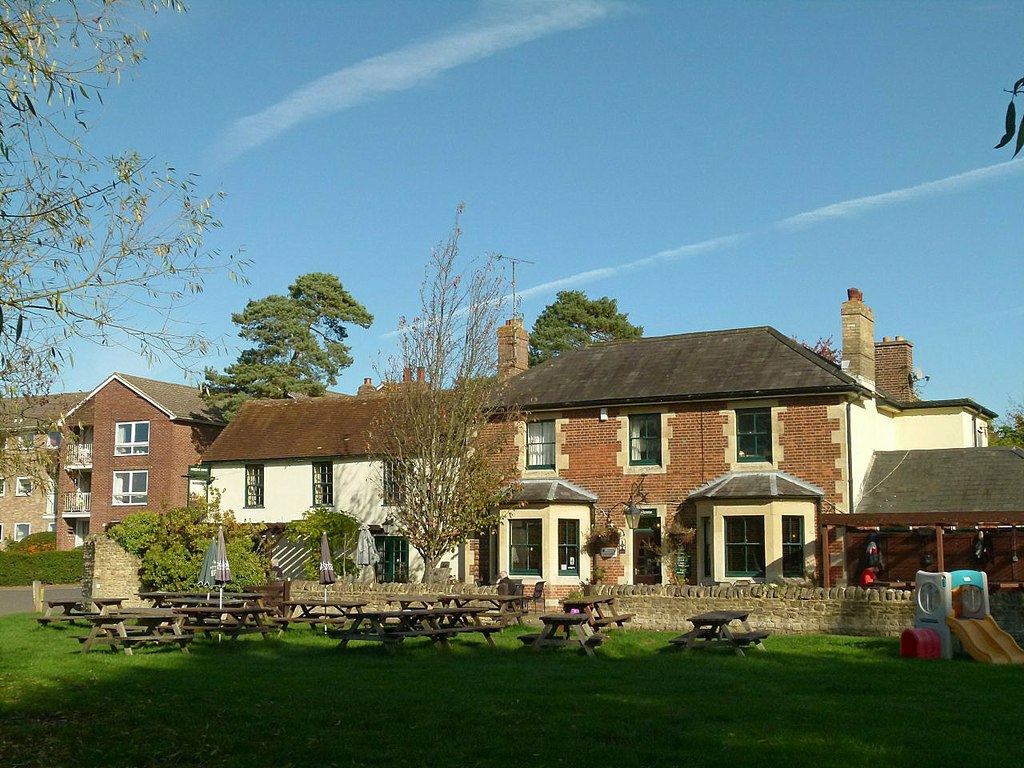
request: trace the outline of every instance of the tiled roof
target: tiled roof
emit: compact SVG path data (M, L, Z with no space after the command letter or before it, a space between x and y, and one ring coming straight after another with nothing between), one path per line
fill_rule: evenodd
M838 367L769 326L605 342L568 352L511 378L502 400L524 408L677 401L715 398L854 391L861 387Z
M369 452L369 432L385 398L377 396L355 398L313 398L297 400L251 400L246 402L204 455L204 461L252 461L293 458L366 456Z
M597 501L598 495L582 487L563 479L526 479L518 481L518 488L511 498L512 502L532 503L541 502L568 502L593 503Z
M171 418L192 421L222 424L225 420L219 410L210 406L201 396L198 388L185 385L159 381L117 373L116 376L142 393L159 407L172 414Z
M11 398L0 400L0 422L5 426L12 426L23 422L50 424L57 422L60 418L89 394L88 392L68 392L66 393L53 393L39 397L27 398Z
M689 495L689 499L709 498L722 499L749 498L819 498L824 496L823 490L789 474L779 471L752 471L750 472L730 472L696 489Z
M854 514L905 513L959 513L1024 512L1024 449L1008 447L990 447L928 450L876 451L863 486L865 490Z

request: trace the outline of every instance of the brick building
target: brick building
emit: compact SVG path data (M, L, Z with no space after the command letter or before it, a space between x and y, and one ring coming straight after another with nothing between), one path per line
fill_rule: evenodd
M563 594L597 575L604 584L660 583L677 576L700 582L818 580L823 566L818 521L820 514L854 512L876 451L985 446L993 413L970 400L921 401L915 391L911 343L900 337L875 343L873 312L853 288L841 308L844 364L835 365L769 326L610 342L572 351L527 371L525 363L526 333L516 321L499 331L500 370L511 377L505 398L528 415L515 437L523 485L497 531L473 544L475 577L490 582L501 570L530 582L544 579L550 596ZM842 558L832 564L836 578L844 577Z
M135 511L185 505L192 490L188 476L188 466L195 465L226 424L219 414L205 403L196 388L114 373L65 414L57 492L58 521L56 525L58 548L65 549L80 545L89 531L95 532Z
M0 463L0 549L10 541L18 541L31 534L56 530L56 491L54 479L59 458L60 432L58 427L62 414L84 397L87 393L60 393L36 398L12 398L0 402L0 433L5 444Z

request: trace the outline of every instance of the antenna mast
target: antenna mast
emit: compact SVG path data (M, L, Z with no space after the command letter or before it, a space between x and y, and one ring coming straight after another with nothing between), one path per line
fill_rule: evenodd
M535 264L535 262L527 260L497 254L495 258L499 260L505 260L510 262L512 266L511 280L512 292L512 297L513 319L519 317L518 310L518 301L516 289L516 264Z

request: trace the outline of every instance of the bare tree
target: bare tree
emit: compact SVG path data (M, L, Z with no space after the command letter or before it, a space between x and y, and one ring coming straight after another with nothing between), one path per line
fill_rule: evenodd
M99 104L105 91L118 82L122 71L141 61L145 31L135 30L121 15L128 5L157 8L158 3L115 0L0 0L0 281L0 397L45 394L59 368L70 364L73 342L85 339L108 345L122 345L150 357L166 357L183 364L209 348L209 342L175 310L203 289L204 279L215 272L239 277L237 261L203 249L203 236L217 224L210 199L197 193L195 179L127 150L114 158L97 158L85 147L89 115L86 107ZM159 5L182 10L176 0L159 0Z
M371 447L385 465L379 482L384 503L393 507L397 529L422 556L428 575L441 558L479 531L497 524L500 503L508 497L516 469L506 430L487 428L494 420L514 423L514 415L496 405L502 381L496 374L497 356L496 330L502 313L504 281L491 258L476 269L459 270L460 204L450 236L433 250L420 291L421 314L401 324L401 354L383 375L386 403L371 432Z

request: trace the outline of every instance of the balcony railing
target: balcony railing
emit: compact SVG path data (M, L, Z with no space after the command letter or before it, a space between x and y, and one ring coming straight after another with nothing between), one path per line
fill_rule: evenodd
M91 443L74 443L66 446L65 457L65 466L91 466L93 461L93 444Z
M91 493L87 492L68 492L64 494L63 517L89 515L91 511Z

